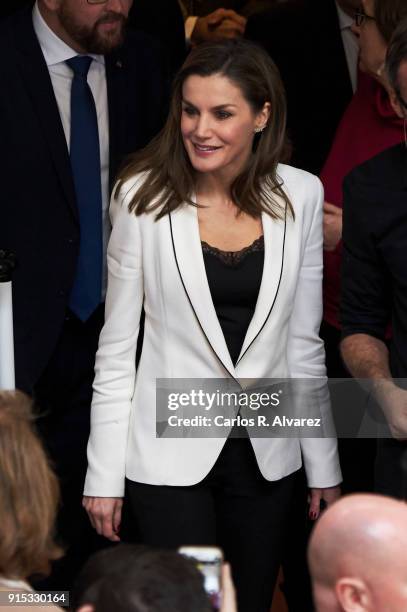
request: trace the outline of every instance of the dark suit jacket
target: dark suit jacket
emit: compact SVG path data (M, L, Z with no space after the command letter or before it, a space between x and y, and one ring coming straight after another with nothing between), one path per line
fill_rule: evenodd
M7 17L12 14L17 12L26 6L32 4L31 0L2 0L0 4L0 19Z
M287 0L265 13L251 17L247 22L246 37L264 46L279 68L286 90L288 105L288 122L289 134L293 147L292 164L314 173L319 174L330 148L339 121L352 96L352 88L339 26L338 16L334 0Z
M19 265L13 279L15 351L17 387L30 391L44 369L57 341L64 319L68 300L75 273L79 242L79 223L68 150L48 70L32 25L31 10L25 10L0 24L0 80L2 87L0 98L0 157L1 189L0 246L16 251ZM135 32L120 51L106 58L106 71L109 111L110 145L110 178L113 183L119 164L125 155L145 145L162 125L167 99L167 83L158 52L148 37Z
M342 281L341 322L344 337L360 332L384 340L388 324L392 320L392 337L390 345L390 361L392 376L397 377L407 377L407 164L407 152L404 142L387 150L354 169L346 179L344 185L343 224L343 243L344 247Z
M168 62L172 75L175 74L182 64L186 57L187 51L186 47L184 21L180 6L178 0L136 0L133 4L129 14L129 26L147 33L151 36L157 38L162 46L166 50Z

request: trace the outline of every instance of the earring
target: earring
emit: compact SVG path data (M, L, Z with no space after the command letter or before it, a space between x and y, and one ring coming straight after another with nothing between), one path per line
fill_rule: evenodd
M260 127L256 127L254 130L255 135L256 134L261 133L263 132L266 126L267 125L264 125Z

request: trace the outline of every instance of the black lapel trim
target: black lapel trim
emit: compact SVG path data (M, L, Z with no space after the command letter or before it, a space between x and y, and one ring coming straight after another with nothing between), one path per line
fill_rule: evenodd
M240 385L239 381L235 377L228 369L227 367L220 358L218 354L214 349L202 325L193 305L188 292L182 276L177 257L173 233L172 223L171 216L171 212L168 212L168 216L170 228L171 238L174 255L177 268L184 290L191 307L193 311L198 324L202 331L208 343L218 360L224 368L228 373L230 377L234 380Z
M287 216L287 204L285 205L284 226L284 231L282 251L282 256L280 272L279 279L276 292L272 303L268 313L261 327L256 335L247 347L243 354L239 358L235 365L236 368L253 344L264 328L270 316L272 311L278 295L283 273L284 265L285 244L286 238Z

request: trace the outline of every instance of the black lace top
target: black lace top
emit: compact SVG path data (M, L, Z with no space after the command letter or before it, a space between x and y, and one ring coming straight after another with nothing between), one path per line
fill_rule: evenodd
M233 363L237 362L244 339L255 309L262 278L264 254L264 239L262 235L250 245L239 251L223 251L202 242L202 246L206 271L213 302Z

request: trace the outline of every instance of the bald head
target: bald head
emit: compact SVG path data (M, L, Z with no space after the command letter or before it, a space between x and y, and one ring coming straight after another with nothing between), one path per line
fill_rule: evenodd
M343 498L326 511L316 525L310 541L309 552L309 561L314 589L314 595L318 612L356 611L395 612L403 609L407 610L407 504L389 498L375 495L353 495Z

